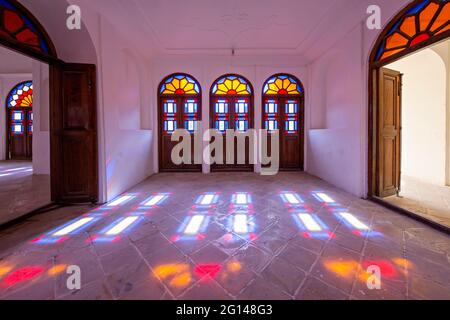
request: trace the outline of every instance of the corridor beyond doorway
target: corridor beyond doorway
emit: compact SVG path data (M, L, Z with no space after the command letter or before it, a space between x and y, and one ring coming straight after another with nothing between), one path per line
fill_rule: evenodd
M281 173L277 176L261 176L250 173L216 173L209 175L179 173L168 173L154 176L105 205L80 214L79 208L64 208L55 213L45 213L36 221L26 221L12 232L5 231L0 239L4 249L0 253L0 299L183 299L192 300L219 299L416 299L450 298L450 285L448 281L450 246L448 236L420 223L372 203L355 197L305 173ZM79 266L83 274L81 290L69 291L66 286L65 268L72 265ZM372 265L380 266L383 273L382 290L368 290L366 269ZM25 271L33 271L31 278L17 277ZM19 241L17 234L24 234Z
M51 203L50 188L50 175L33 175L32 161L0 161L0 203L3 203L0 207L0 225L15 219L24 213L31 212Z

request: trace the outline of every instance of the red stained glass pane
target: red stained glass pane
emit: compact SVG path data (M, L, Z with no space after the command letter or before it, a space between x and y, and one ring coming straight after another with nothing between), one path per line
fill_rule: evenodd
M422 34L420 35L413 39L413 40L410 45L410 47L414 46L424 41L429 39L430 37L430 36L426 34Z
M29 29L25 29L17 34L16 36L17 40L21 41L34 46L37 45L39 45L39 37L33 32Z
M12 33L14 33L23 27L23 21L20 16L16 13L12 11L8 10L4 10L4 25L5 29Z

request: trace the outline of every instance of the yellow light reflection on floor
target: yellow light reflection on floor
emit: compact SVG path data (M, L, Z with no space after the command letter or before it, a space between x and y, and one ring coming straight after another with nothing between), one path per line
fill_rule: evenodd
M170 280L169 284L174 287L184 287L190 284L192 280L189 265L185 264L165 264L167 265L162 265L155 268L154 272L160 279L165 280Z
M328 261L323 265L330 271L337 274L338 275L345 278L348 278L355 274L358 270L359 266L358 262L354 261Z
M50 276L54 276L64 272L66 270L67 270L68 265L64 264L59 264L61 265L57 265L48 270L48 275Z

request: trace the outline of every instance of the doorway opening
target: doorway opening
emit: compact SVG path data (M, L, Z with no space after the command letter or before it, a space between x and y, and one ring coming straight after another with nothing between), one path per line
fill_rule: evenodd
M396 16L382 33L371 55L369 86L369 198L402 212L445 229L450 228L450 187L448 187L450 162L449 149L449 109L450 97L449 93L450 31L450 3L445 1L429 0L412 2Z
M6 102L1 108L2 147L1 160L22 158L26 160L32 159L32 168L25 168L26 174L36 173L41 170L47 174L49 182L49 189L43 182L38 190L50 190L42 193L47 203L63 204L97 202L98 198L98 181L96 83L96 74L95 65L66 63L58 58L56 50L46 31L33 14L16 0L1 0L0 5L0 46L2 57L0 64L0 72L5 76L22 74L24 77L4 86L2 101ZM8 187L18 185L19 189L14 192L8 189L1 202L5 210L0 212L0 225L13 221L36 211L34 197L27 199L22 198L32 193L28 184L6 183ZM21 166L10 168L6 167L0 178L8 179L21 174ZM23 60L22 67L30 63L32 71L7 70L15 63L19 63ZM10 207L8 203L23 204L20 208ZM29 104L31 99L32 104L31 113Z

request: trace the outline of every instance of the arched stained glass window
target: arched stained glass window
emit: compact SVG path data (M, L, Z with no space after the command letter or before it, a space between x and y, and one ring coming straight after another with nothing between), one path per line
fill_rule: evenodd
M392 26L383 38L377 50L375 61L381 61L401 53L409 48L412 48L433 37L442 35L446 32L450 31L450 0L424 0L412 7L396 21L394 21Z
M32 17L20 6L14 1L4 0L0 0L0 37L10 39L21 43L39 52L49 55L56 55L51 44L46 40L48 39L39 23Z
M201 88L199 83L191 76L186 74L178 73L167 76L161 83L158 91L159 95L159 99L160 143L159 147L160 155L160 171L201 171L202 166L197 164L183 162L183 165L176 165L172 160L172 151L175 145L171 140L172 136L177 129L184 129L193 135L196 131L200 130L199 123L202 117L201 98Z
M32 81L26 81L16 85L9 93L6 100L7 113L8 143L8 159L31 159L32 155L33 116L33 85Z
M211 94L218 95L252 95L252 90L247 80L239 76L229 75L221 78L214 83Z
M33 86L32 81L27 81L17 85L13 88L8 96L7 101L7 107L11 108L18 107L32 107L33 101Z
M200 87L196 80L191 77L187 75L181 74L177 74L179 75L174 75L167 78L161 86L160 93L164 95L196 95L200 94Z
M304 90L300 80L291 75L285 74L278 74L269 78L265 83L263 87L263 101L262 105L263 127L271 136L279 131L280 147L280 169L285 170L299 170L303 169L303 152L304 130Z
M263 94L268 95L299 95L302 93L302 89L298 81L291 76L287 75L276 75L271 78L265 83L264 87Z

